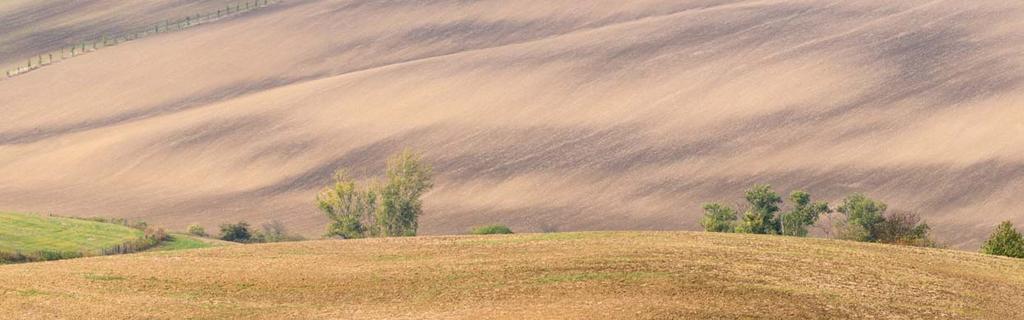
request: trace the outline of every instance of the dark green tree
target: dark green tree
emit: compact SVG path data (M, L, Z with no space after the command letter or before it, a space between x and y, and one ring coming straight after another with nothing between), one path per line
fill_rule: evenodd
M744 215L742 220L736 228L736 232L743 233L768 234L778 234L781 228L777 214L780 210L779 205L783 202L781 197L774 191L770 185L764 184L759 184L754 186L746 192L746 200L752 206Z
M1024 236L1014 228L1013 224L1009 220L1001 223L988 239L983 245L981 251L987 254L1004 256L1018 258L1024 258Z
M733 232L736 227L736 223L738 215L734 209L719 203L708 203L703 206L704 214L700 222L706 232Z
M252 235L249 229L249 224L243 221L236 224L222 224L220 227L220 239L225 241L240 242L244 243L252 241Z
M831 210L826 202L811 202L811 196L808 192L798 190L791 193L790 200L793 204L793 209L781 215L781 227L780 234L786 235L804 237L808 232L807 227L814 225L822 214L830 212Z
M886 204L872 199L860 193L855 193L843 200L843 204L836 210L846 216L846 223L839 231L841 238L850 240L870 242L874 242L878 240L878 229L885 219L884 215L887 208Z
M894 212L886 215L883 221L876 226L874 238L877 242L895 244L916 246L931 247L936 245L930 237L930 226L926 223L916 214L909 212Z

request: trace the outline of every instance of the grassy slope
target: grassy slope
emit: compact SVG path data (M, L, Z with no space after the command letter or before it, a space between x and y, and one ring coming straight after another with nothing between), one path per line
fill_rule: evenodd
M163 242L148 251L169 251L204 248L229 245L237 245L238 243L224 241L212 239L205 239L183 234L169 234L169 240Z
M0 314L16 316L107 318L338 318L760 318L952 318L1007 319L1024 317L1024 261L962 252L809 239L697 233L648 233L569 233L301 242L81 259L57 262L0 267Z
M64 218L48 217L32 214L0 213L0 251L8 251L33 252L45 250L52 251L91 252L114 246L143 236L142 231L120 225Z

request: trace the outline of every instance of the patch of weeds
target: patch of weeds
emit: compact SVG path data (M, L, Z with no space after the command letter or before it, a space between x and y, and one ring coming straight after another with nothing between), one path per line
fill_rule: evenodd
M39 290L33 289L28 289L26 290L18 290L16 291L19 296L26 297L31 297L36 296L47 295L47 293Z
M554 274L543 275L535 280L539 283L544 284L569 283L591 281L621 281L632 282L641 281L647 279L668 277L670 274L663 272L580 272L578 273Z
M426 255L418 254L410 254L406 255L394 254L381 254L372 257L374 261L383 262L401 262L418 260L423 259L427 257Z
M98 281L115 281L122 280L126 279L122 276L114 275L94 274L90 273L84 275L84 278L89 280Z
M610 234L595 232L568 232L566 233L523 234L514 236L489 238L477 238L465 240L461 243L470 244L517 244L542 241L572 241L586 239L602 238Z
M239 283L235 285L235 287L238 291L242 291L256 286L252 283Z

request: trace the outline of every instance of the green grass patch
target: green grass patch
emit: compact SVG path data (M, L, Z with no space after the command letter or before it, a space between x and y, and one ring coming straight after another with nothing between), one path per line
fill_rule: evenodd
M0 213L0 251L9 252L49 252L55 254L59 252L94 252L143 237L142 231L125 226L113 224L66 218L48 217L32 214Z
M84 275L84 278L95 281L115 281L122 280L126 279L123 276L103 274L94 274L90 273Z
M470 232L471 234L478 235L503 234L513 234L512 230L508 227L504 225L489 225L473 228Z
M39 290L33 289L28 289L26 290L20 290L16 291L19 296L25 297L29 297L46 295L47 293L44 292Z
M214 245L206 241L191 236L179 234L170 234L168 240L161 243L149 251L172 251L194 249L213 247Z

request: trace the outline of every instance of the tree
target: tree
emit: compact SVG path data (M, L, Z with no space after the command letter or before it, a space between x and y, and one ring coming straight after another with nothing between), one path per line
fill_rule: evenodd
M706 232L733 232L735 228L737 217L737 212L733 209L725 205L718 203L709 203L702 206L705 212L703 217L700 222Z
M196 224L192 224L188 226L187 232L192 235L202 237L207 237L208 235L205 230L201 225Z
M405 150L387 160L385 184L372 183L366 188L361 188L341 170L336 174L334 184L322 191L317 198L318 207L332 221L328 229L328 236L339 236L347 239L369 237L415 236L418 228L418 219L422 212L421 196L432 188L432 169L418 154Z
M317 197L317 202L320 209L332 222L328 227L327 236L339 236L346 239L351 239L367 237L369 231L368 227L372 226L375 221L377 194L372 187L367 189L358 189L356 184L343 170L335 174L335 182L333 186L324 189Z
M220 239L225 241L240 242L244 243L252 241L252 235L249 230L249 224L243 221L236 224L222 224L220 227Z
M883 221L876 226L874 237L878 242L905 245L930 247L936 244L932 241L929 234L930 230L930 226L926 223L916 214L909 212L894 212L885 216Z
M814 225L822 214L830 212L831 210L826 202L811 202L811 196L808 192L798 190L791 193L790 200L793 204L793 209L781 215L781 227L780 234L786 235L803 237L807 235L807 227Z
M388 180L380 192L380 204L377 208L377 221L378 233L383 236L415 236L418 228L418 218L422 213L422 205L421 196L433 187L432 178L432 170L429 164L424 163L419 155L409 150L404 151L388 159L386 173Z
M983 245L981 251L987 254L1004 256L1018 258L1024 258L1024 236L1016 230L1010 221L1003 221L996 229L989 238Z
M289 234L284 223L278 220L273 220L261 225L261 230L253 235L254 242L262 242L267 243L289 241L295 241L302 240L301 236Z
M885 220L884 215L887 208L886 204L872 199L860 193L856 193L847 197L837 211L845 215L847 219L845 224L840 231L840 237L845 239L858 241L873 242L877 241L878 227Z
M741 222L736 228L736 232L743 233L768 234L778 234L781 227L779 220L775 215L779 210L779 206L782 202L782 198L777 193L773 191L771 186L766 184L759 184L754 186L746 192L746 199L752 207L745 213Z

